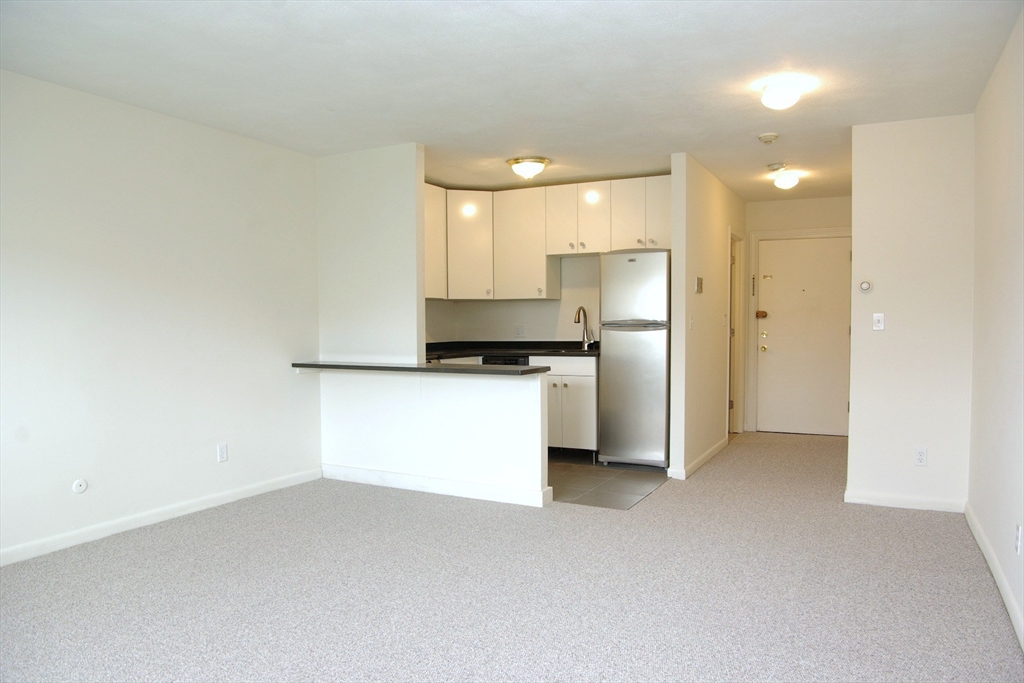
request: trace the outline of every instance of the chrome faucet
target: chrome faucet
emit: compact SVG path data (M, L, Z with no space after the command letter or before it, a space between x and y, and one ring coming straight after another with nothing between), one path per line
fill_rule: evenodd
M576 311L574 319L575 323L579 324L581 313L583 318L583 333L582 348L584 351L589 350L589 346L595 341L590 330L588 322L588 318L586 310L583 306L579 306Z

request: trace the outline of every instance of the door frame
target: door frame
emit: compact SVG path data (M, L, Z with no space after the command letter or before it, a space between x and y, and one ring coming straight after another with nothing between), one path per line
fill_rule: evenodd
M756 276L759 266L759 243L763 240L779 240L845 237L852 238L852 227L839 227L837 228L815 228L784 230L752 231L748 233L747 263L749 267L745 275L746 295L744 299L748 302L745 331L746 339L746 402L743 427L745 431L756 431L757 401L757 347L756 292L751 288L756 288Z

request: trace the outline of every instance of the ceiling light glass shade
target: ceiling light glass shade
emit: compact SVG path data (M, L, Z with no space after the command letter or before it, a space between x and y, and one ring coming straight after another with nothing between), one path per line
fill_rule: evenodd
M751 89L762 92L762 105L775 110L781 110L789 108L798 102L802 95L817 88L820 83L819 79L805 74L793 73L779 73L756 81L750 85Z
M775 186L781 189L791 189L799 183L800 175L797 171L782 171L777 173L774 182Z
M476 205L472 204L467 204L462 207L462 211L463 215L467 217L471 217L475 215L477 211Z
M589 203L593 204L599 202L600 196L598 192L594 190L590 190L585 195L585 200Z
M521 158L511 159L507 162L515 173L527 180L531 179L542 171L551 160L540 157L532 157L530 158Z

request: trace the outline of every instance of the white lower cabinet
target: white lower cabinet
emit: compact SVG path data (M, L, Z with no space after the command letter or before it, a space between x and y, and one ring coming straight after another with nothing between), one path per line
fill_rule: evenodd
M560 357L540 356L529 358L529 365L544 365L552 367L547 379L548 401L548 446L555 447L597 450L597 416L598 398L597 394L596 361L595 357Z

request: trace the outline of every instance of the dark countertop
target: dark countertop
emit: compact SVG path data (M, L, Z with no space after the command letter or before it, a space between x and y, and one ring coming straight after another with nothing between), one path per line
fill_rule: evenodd
M521 376L545 373L551 369L547 366L474 365L452 364L409 364L403 365L320 361L291 363L293 368L299 368L319 370L350 370L423 373L458 374Z
M593 342L590 350L584 351L580 341L495 341L491 342L471 341L462 342L438 342L426 344L426 359L430 360L476 356L582 356L598 357L600 353L599 348L601 342Z

